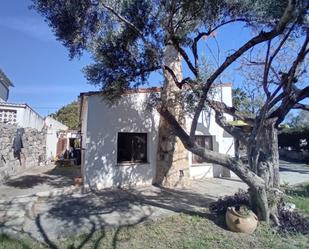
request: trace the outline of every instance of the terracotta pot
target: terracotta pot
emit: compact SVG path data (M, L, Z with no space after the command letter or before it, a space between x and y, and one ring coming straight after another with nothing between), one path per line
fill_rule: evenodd
M83 181L82 178L83 177L76 177L75 176L74 181L75 186L81 186Z
M252 212L249 213L251 214L246 215L242 215L237 212L234 207L230 207L227 209L226 216L226 222L227 226L231 231L244 233L251 234L255 231L256 228L258 223L258 219L256 215Z

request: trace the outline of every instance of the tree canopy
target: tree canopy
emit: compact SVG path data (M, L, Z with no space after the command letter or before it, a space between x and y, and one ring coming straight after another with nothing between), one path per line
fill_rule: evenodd
M78 114L79 106L79 102L77 101L73 101L73 102L61 108L56 112L50 115L52 117L58 121L64 124L70 128L68 129L78 129L79 127L79 112Z
M58 39L69 49L71 57L78 56L85 50L91 53L94 63L85 67L85 74L90 83L100 86L105 92L114 97L124 92L128 88L147 83L148 76L151 72L160 70L164 68L163 56L165 45L169 42L175 45L187 63L195 78L199 78L201 72L199 72L200 62L198 56L198 42L226 24L234 22L242 22L255 28L259 26L260 30L268 30L276 25L285 10L288 1L263 1L259 0L249 1L245 0L241 1L236 0L228 1L223 0L183 1L166 0L162 1L153 1L149 0L143 1L136 0L124 1L62 0L55 1L50 0L33 0L33 7L45 17ZM298 1L296 10L302 12L305 8L306 1ZM299 15L295 15L292 21L303 22ZM194 55L194 62L189 61ZM275 33L281 33L281 30L276 30ZM243 50L249 49L253 46L249 46Z

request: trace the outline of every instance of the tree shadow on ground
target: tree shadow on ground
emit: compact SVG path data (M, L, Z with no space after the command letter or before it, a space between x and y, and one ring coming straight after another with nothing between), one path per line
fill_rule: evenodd
M81 226L85 219L91 220L95 217L100 217L105 226L121 225L126 224L130 225L130 221L134 223L136 219L141 219L165 215L168 213L161 210L170 211L168 214L177 213L182 213L204 217L213 221L218 225L222 227L221 222L218 223L216 217L208 211L209 204L216 199L212 196L204 195L183 190L168 189L164 188L152 187L150 191L146 189L142 190L134 189L126 190L120 189L116 190L94 191L85 195L77 196L56 197L49 202L50 210L44 210L48 213L48 217L52 219L58 219L65 223L69 223L76 226ZM106 221L112 213L115 217L113 221Z
M76 177L80 175L80 168L76 167L56 167L42 174L34 175L35 174L29 175L25 175L15 178L8 180L4 185L16 188L23 189L32 188L39 185L44 184L51 185L49 186L58 188L71 186L74 182L74 177Z
M73 242L65 248L75 249L79 249L93 245L89 248L99 248L100 242L106 235L106 229L114 228L112 235L111 247L116 248L119 242L123 242L123 237L119 235L122 229L126 228L130 228L138 224L175 213L183 213L188 215L199 216L209 220L221 228L226 229L224 218L210 213L207 207L216 199L212 196L186 190L162 188L156 187L149 187L141 189L119 189L113 190L95 191L85 194L77 194L62 196L56 196L51 198L42 206L38 205L35 209L33 222L37 232L33 232L25 230L22 232L27 234L31 237L37 240L38 235L50 249L58 249L61 238L69 238L74 236ZM82 234L84 235L79 239L75 239ZM124 239L130 240L130 235Z
M49 237L46 231L43 227L41 223L41 218L40 214L36 216L35 221L37 227L44 241L44 242L49 248L53 249L57 249L59 248ZM93 237L94 234L97 229L95 222L91 222L91 228L89 232L84 237L84 239L76 245L73 243L67 246L67 249L80 249L84 247ZM92 244L94 245L90 248L96 249L98 248L100 241L104 238L105 234L105 232L104 227L100 226L100 230L101 234L98 238L97 237L93 243Z
M82 234L78 233L68 236L79 236L83 235L83 239L79 241L75 238L73 243L65 248L72 249L80 249L85 247L90 248L100 248L100 243L106 235L106 229L116 228L112 240L112 247L117 248L117 237L120 230L126 227L133 227L147 220L151 214L142 211L141 209L139 213L140 217L134 221L130 221L130 216L135 215L134 211L129 208L129 204L124 201L121 204L120 202L114 203L101 207L94 202L89 202L84 198L78 199L74 198L72 199L63 201L60 206L54 207L50 210L47 217L52 217L63 222L69 222L71 226L76 226L77 230L86 225L88 227L87 231ZM44 242L49 248L58 249L59 240L51 239L48 231L50 223L44 219L43 215L37 214L35 221L36 226ZM122 225L114 226L102 217L99 216L103 214L109 215L116 211L119 212L120 210L126 213L124 214L120 214L120 221L127 225ZM99 232L99 236L94 233ZM89 204L93 204L93 206L88 206ZM81 210L87 207L87 210ZM66 209L69 208L72 212ZM58 223L59 226L62 223Z
M160 191L155 195L148 195L138 190L133 190L128 193L132 194L137 197L141 205L148 205L154 207L160 208L178 213L183 213L189 215L198 216L209 219L221 228L226 229L225 222L222 222L221 218L216 215L209 212L209 205L217 199L211 195L205 194L201 194L185 190L164 188L165 187L156 187Z

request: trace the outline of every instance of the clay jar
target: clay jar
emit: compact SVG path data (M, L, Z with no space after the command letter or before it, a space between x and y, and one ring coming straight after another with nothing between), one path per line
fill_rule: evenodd
M237 212L234 207L229 207L226 212L226 222L227 226L231 231L244 233L251 234L255 231L256 228L258 223L258 219L256 215L251 211L247 215L243 215Z

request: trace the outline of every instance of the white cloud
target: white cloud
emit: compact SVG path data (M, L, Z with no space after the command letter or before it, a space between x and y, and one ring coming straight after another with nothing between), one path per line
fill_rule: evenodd
M14 30L25 34L34 38L38 39L42 41L55 41L55 38L53 34L48 26L44 21L34 17L22 17L22 19L21 19L14 17L2 17L0 20L0 26Z

